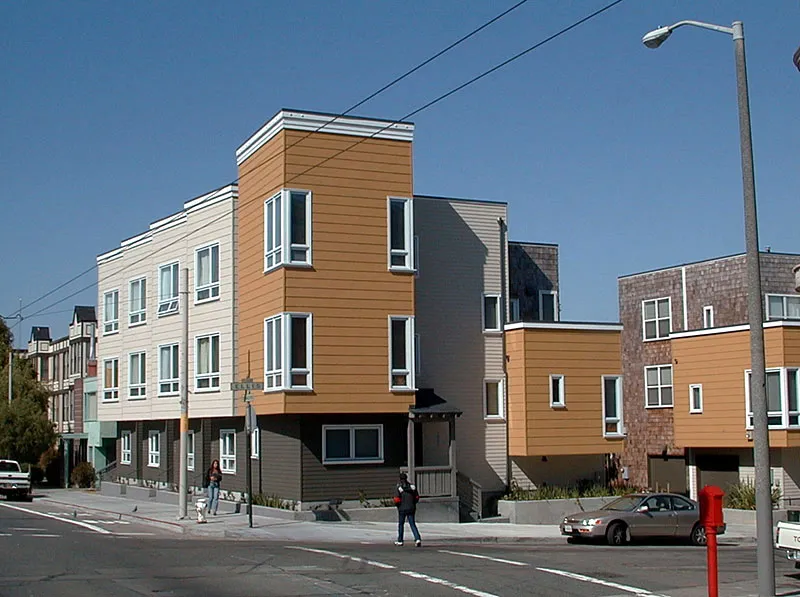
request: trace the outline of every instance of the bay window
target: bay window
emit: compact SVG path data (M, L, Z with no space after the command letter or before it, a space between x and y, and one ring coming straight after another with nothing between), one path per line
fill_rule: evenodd
M414 251L413 202L408 198L393 198L388 198L388 253L389 269L395 271L413 271L415 262Z
M311 201L312 195L310 191L283 189L264 203L264 272L269 271L282 265L311 265Z
M264 323L264 347L265 369L264 389L266 392L280 390L312 390L312 348L313 328L312 315L308 313L282 313L266 319Z

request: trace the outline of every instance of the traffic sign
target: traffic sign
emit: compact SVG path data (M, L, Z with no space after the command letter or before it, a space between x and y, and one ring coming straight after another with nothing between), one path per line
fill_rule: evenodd
M264 386L263 382L256 382L251 379L247 379L239 382L232 382L229 388L233 391L242 391L263 390Z

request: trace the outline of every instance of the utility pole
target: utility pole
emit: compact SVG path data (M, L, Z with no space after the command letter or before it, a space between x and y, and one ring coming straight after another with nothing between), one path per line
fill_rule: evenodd
M188 331L190 298L188 281L189 277L188 268L183 268L181 272L180 288L181 302L182 338L180 356L180 439L179 462L179 510L178 519L186 519L187 513L188 471L187 467L188 453L188 430L189 426L188 411L188 369L189 335Z
M18 321L9 330L11 333L9 344L8 369L8 402L11 404L13 392L13 364L14 338L13 329L24 319L22 315L22 299L19 299L20 307L16 315L6 317L0 315L0 318L5 319L15 319Z

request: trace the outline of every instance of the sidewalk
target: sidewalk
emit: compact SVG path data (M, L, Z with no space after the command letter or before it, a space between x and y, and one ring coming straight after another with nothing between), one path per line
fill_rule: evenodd
M384 543L392 540L396 531L396 523L338 521L334 522L314 522L287 520L253 514L253 528L248 527L248 518L244 509L239 513L234 513L235 503L220 502L219 516L208 516L207 524L198 524L192 502L188 504L188 519L177 520L178 508L173 504L123 497L113 497L86 490L47 489L37 492L37 502L48 502L65 507L80 508L118 516L123 519L149 524L190 537L207 538L217 537L294 542L337 543ZM527 525L504 523L427 523L419 522L425 541L434 543L479 542L512 544L517 543L566 543L556 525ZM755 542L755 529L745 525L731 525L724 536L720 537L720 546Z

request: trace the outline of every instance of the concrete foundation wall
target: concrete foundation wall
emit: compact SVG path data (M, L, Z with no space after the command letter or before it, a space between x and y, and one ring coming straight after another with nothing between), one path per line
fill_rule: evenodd
M501 517L508 518L511 524L535 524L539 525L558 524L567 516L579 512L588 512L596 510L615 499L615 497L609 497L587 498L558 500L541 500L521 501L499 500L498 505L498 512Z

